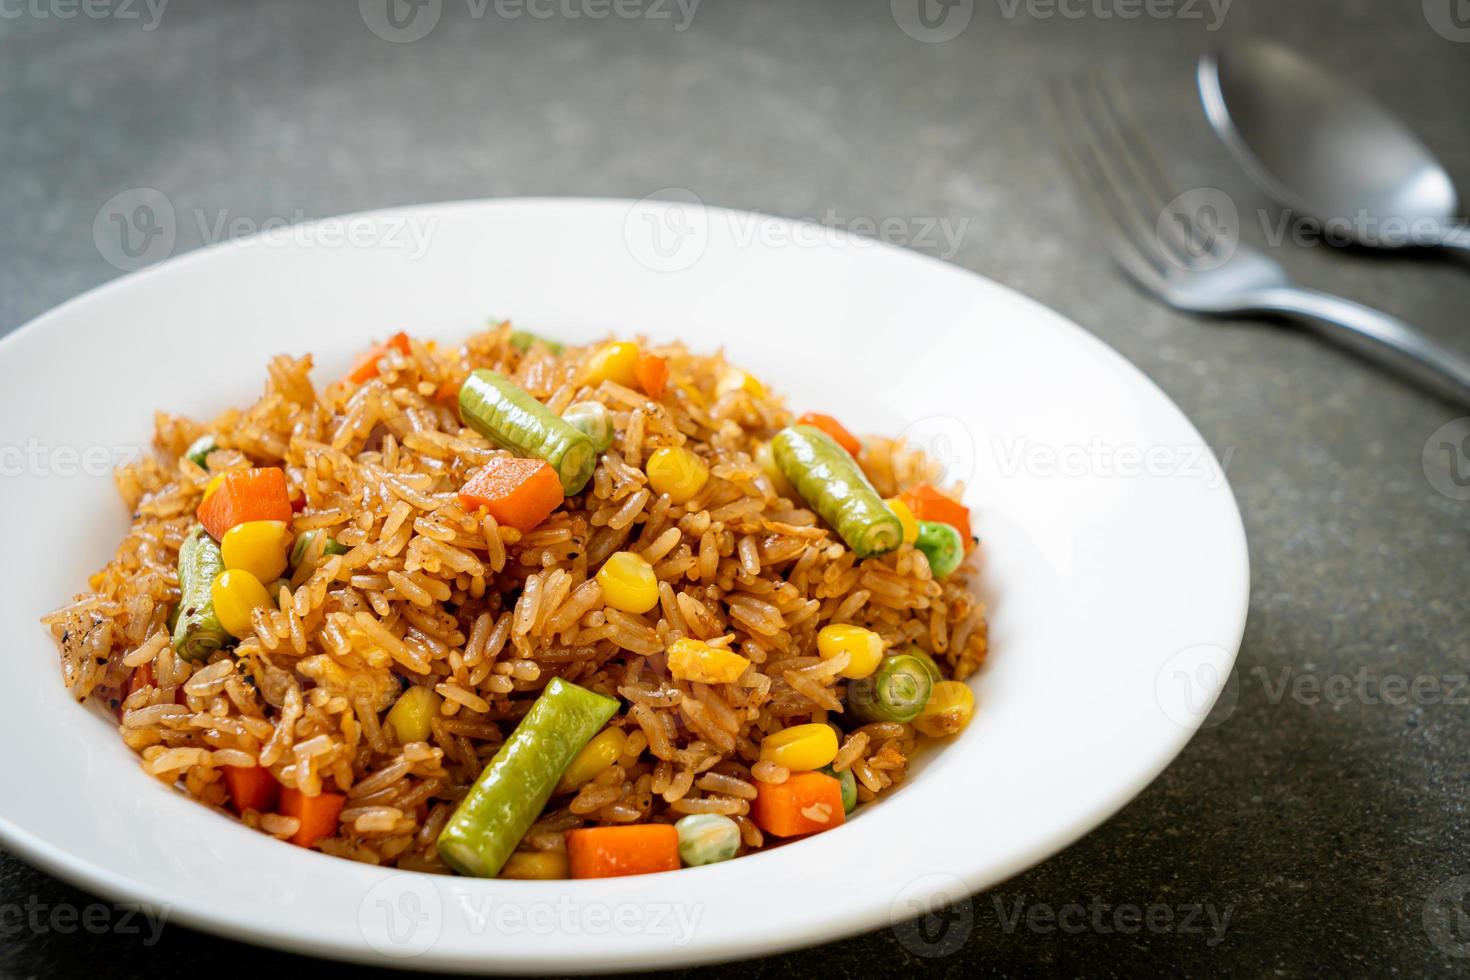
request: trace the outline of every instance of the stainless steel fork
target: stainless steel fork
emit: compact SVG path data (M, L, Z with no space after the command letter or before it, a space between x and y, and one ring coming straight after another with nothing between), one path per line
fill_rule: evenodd
M1277 262L1240 242L1240 222L1233 203L1222 191L1206 188L1180 194L1166 173L1114 78L1094 73L1062 79L1050 86L1043 101L1072 178L1096 217L1105 245L1117 264L1141 287L1177 309L1205 315L1281 314L1304 322L1319 332L1403 373L1428 382L1445 394L1470 404L1470 358L1445 348L1401 320L1351 300L1296 285Z

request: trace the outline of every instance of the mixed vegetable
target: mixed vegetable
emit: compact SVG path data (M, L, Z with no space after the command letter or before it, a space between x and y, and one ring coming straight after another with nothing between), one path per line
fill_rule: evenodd
M772 441L773 458L783 474L800 495L843 539L859 557L866 558L892 551L902 543L903 531L899 518L888 508L848 450L829 434L812 425L798 425L781 430Z
M478 369L470 374L459 391L460 413L465 422L487 439L521 457L543 460L553 468L566 495L579 493L592 475L597 455L590 437L548 409L527 392L499 373L488 369Z
M620 703L555 677L487 766L444 827L437 840L438 852L451 867L464 874L480 877L494 877L543 809L572 760L617 711ZM569 851L574 867L578 860L569 843Z
M871 675L849 685L847 707L853 716L865 722L894 722L905 723L915 720L928 702L935 682L931 668L918 658L908 654L896 654L885 657Z
M202 662L227 643L228 637L214 609L211 593L213 582L225 570L219 547L202 526L196 526L180 546L178 569L180 592L179 614L174 628L172 643L175 652L188 661Z
M528 879L587 878L647 873L726 861L741 852L741 827L728 816L698 812L669 823L588 827L565 832L565 852L516 850L553 795L574 793L625 758L629 734L615 722L619 700L553 677L464 796L436 839L445 863L463 875ZM326 561L350 550L321 528L292 535L293 504L282 468L229 469L211 478L178 556L179 605L171 613L173 649L196 664L254 631L287 579L300 583ZM973 544L967 508L927 483L884 501L862 469L862 443L833 417L809 412L762 444L755 460L777 495L805 503L862 559L911 546L938 579L954 573ZM573 402L559 417L504 374L479 368L452 390L464 424L512 455L489 458L458 491L460 506L524 533L534 529L590 482L598 457L615 443L614 416L601 401ZM860 625L827 624L816 636L816 654L847 682L843 721L908 723L925 735L941 737L959 732L974 714L974 697L967 684L945 679L931 656L915 646L889 652L881 635ZM784 778L758 781L749 816L761 831L776 838L798 837L839 826L858 804L858 784L848 763L837 761L844 731L830 722L811 722L771 731L759 743L759 762L785 773ZM225 786L236 811L277 812L298 820L290 841L309 847L334 834L347 796L330 791L309 795L280 783L265 767L224 766ZM627 342L601 346L582 369L585 383L620 385L657 399L688 381L671 378L668 361ZM729 636L709 641L676 635L663 652L667 671L679 681L709 685L738 684L753 662L729 646ZM651 561L635 551L620 551L604 559L594 578L606 607L636 616L660 604L659 578ZM709 464L688 447L658 447L642 465L650 490L693 512L712 479ZM401 745L427 741L445 700L426 681L406 684L381 721ZM363 384L414 350L403 333L366 351L343 380ZM508 339L513 350L565 353L561 343L517 330ZM219 446L212 435L191 444L184 457L204 471ZM764 391L754 377L733 369L720 391ZM128 693L153 684L150 664L133 673Z

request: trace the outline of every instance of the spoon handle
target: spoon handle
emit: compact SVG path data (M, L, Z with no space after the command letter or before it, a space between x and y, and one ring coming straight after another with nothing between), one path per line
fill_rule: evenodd
M1442 346L1405 322L1380 311L1335 295L1298 287L1269 290L1263 300L1266 309L1302 318L1318 328L1322 333L1378 361L1429 383L1459 401L1470 404L1470 358Z

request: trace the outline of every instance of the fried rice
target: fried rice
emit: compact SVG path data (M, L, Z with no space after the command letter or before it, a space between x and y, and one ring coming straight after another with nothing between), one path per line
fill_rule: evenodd
M43 619L59 644L63 680L78 701L99 702L118 718L120 734L149 774L211 807L230 813L224 767L264 766L285 788L346 794L336 830L315 845L326 854L419 871L448 872L434 841L456 806L544 687L557 676L620 701L612 724L626 732L620 759L576 790L553 797L518 848L559 851L572 828L671 821L696 812L728 815L739 825L743 854L774 844L749 816L760 783L788 778L781 766L759 760L762 737L790 725L832 721L843 731L833 771L853 773L860 805L900 784L921 737L910 724L845 722L843 677L815 649L821 627L849 622L878 632L888 648L914 643L932 655L947 678L966 679L987 656L987 623L976 595L978 548L954 574L936 580L923 553L910 545L862 561L800 501L782 497L756 460L757 447L793 419L782 399L719 355L699 356L677 344L645 347L668 361L671 383L661 400L615 382L581 383L595 347L518 350L503 322L454 346L414 339L408 353L388 350L376 379L315 385L311 356L272 358L261 399L206 423L158 412L153 454L119 469L115 479L132 521L113 558L72 602ZM252 613L253 635L197 664L175 655L166 623L180 596L177 555L211 479L222 471L281 466L299 503L291 530L327 529L348 551L297 570L275 605ZM575 401L595 399L611 409L617 435L585 488L527 534L463 509L455 491L501 450L461 423L452 393L476 367L499 370L559 414ZM606 606L595 575L602 562L617 551L636 551L656 570L660 602L644 616ZM866 436L858 460L885 498L940 475L935 461L899 441ZM753 662L737 683L708 685L673 678L663 651L681 636L730 647ZM694 451L710 468L708 484L683 505L653 491L643 467L653 450L675 444ZM443 700L427 740L400 744L383 716L408 684L430 686ZM251 827L284 840L299 829L295 816L247 809L237 817ZM186 447L206 432L218 443L203 468L186 458Z

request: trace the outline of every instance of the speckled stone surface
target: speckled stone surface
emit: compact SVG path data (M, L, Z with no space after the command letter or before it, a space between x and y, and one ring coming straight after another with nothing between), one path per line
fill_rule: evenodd
M1046 75L1098 62L1117 67L1182 185L1221 187L1240 205L1247 240L1264 245L1272 218L1207 132L1192 89L1192 60L1212 36L1272 34L1355 77L1413 125L1470 188L1470 44L1443 2L1236 0L1225 9L1200 2L961 0L919 24L911 0L766 2L661 4L669 18L498 17L495 6L443 0L441 19L421 41L393 44L374 34L353 2L191 4L91 8L125 16L60 18L67 0L24 0L0 9L0 330L121 274L93 239L94 220L111 196L135 186L162 190L179 215L175 255L213 240L220 217L245 225L441 199L515 195L642 196L664 187L688 188L705 202L827 221L969 222L955 249L938 240L911 244L1016 287L1065 313L1131 358L1171 395L1228 462L1254 557L1252 604L1229 717L1200 733L1156 782L1102 828L923 935L905 927L715 971L732 976L794 977L920 971L949 975L1449 975L1470 968L1469 878L1470 694L1457 679L1470 670L1470 504L1460 498L1470 459L1420 461L1433 432L1466 412L1418 394L1297 332L1254 321L1206 324L1160 309L1125 285L1096 251L1038 119L1036 87ZM26 912L100 901L0 853L0 973L14 976L275 974L361 977L366 971L259 950L169 924L159 936L57 931ZM1365 254L1286 245L1271 250L1301 281L1386 308L1449 343L1469 348L1470 263L1451 257ZM1420 683L1403 698L1389 675Z

